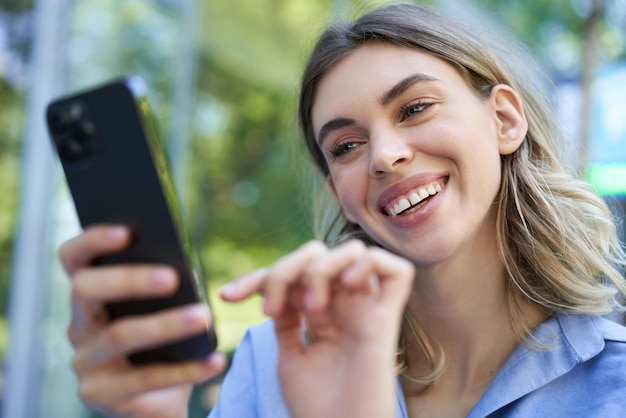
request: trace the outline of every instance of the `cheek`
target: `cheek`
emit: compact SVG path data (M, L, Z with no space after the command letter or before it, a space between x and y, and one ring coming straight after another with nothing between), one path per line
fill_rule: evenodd
M472 205L477 205L481 207L490 207L496 198L501 182L501 158L496 145L495 147L488 141L478 141L477 147L471 148L466 148L464 153L462 162L459 167L461 174L461 184L468 196L471 196Z
M452 175L456 177L462 195L467 197L474 196L470 200L478 199L484 205L486 200L492 201L499 190L501 178L501 158L499 152L497 138L492 128L482 114L476 114L473 119L443 118L432 125L432 130L429 137L434 139L430 143L428 151L432 154L446 159L452 163ZM470 204L466 199L465 204Z
M367 186L363 180L368 178L365 176L352 174L350 175L337 175L333 176L336 196L346 218L353 223L360 223L361 215L367 204Z
M438 152L448 154L449 158L458 162L458 164L479 172L499 173L500 157L497 136L490 124L483 114L479 113L473 119L465 120L453 119L441 120L435 128L439 133L437 140L433 142L433 149L438 148Z

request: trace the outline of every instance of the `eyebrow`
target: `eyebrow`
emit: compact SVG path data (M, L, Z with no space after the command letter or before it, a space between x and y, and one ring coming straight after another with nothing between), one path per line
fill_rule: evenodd
M432 76L422 73L415 73L403 79L397 83L390 89L379 99L379 103L384 106L388 105L392 101L398 97L411 87L416 84L439 81L440 80ZM349 126L353 125L357 122L354 119L342 117L338 117L331 120L323 125L320 129L318 136L318 142L321 146L323 142L333 131Z
M339 117L331 120L323 125L320 130L318 136L319 140L318 141L321 146L324 140L332 131L340 129L349 126L353 125L356 123L354 119L341 117Z
M440 80L432 76L422 73L417 73L409 76L403 79L397 83L382 96L379 100L381 105L385 106L398 97L402 94L412 86L416 84L426 83L431 82L440 81Z

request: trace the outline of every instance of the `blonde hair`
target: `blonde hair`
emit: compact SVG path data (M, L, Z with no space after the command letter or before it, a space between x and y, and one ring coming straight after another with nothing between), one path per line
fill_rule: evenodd
M619 242L612 215L604 201L594 193L590 186L568 171L562 162L558 147L565 143L553 111L541 92L543 86L535 86L529 74L516 74L512 67L519 67L523 60L508 66L511 57L507 52L507 61L497 55L496 49L473 33L422 6L410 3L397 3L371 12L351 23L335 23L323 33L314 49L303 76L299 110L299 120L307 147L317 167L325 178L330 173L326 161L317 144L312 127L311 113L319 80L341 59L367 42L384 42L426 52L453 65L479 95L487 98L495 85L506 84L516 90L524 103L529 129L524 142L516 152L501 157L502 179L497 199L497 241L500 255L508 275L509 319L512 327L525 342L531 334L531 326L522 315L521 304L531 300L548 313L605 314L615 310L623 310L617 294L626 294L626 282L622 274L626 256ZM442 371L444 356L411 318L406 315L399 346L398 361L400 373L407 369L404 347L408 337L414 338L431 363L431 373L409 379L425 383L432 383ZM330 222L322 222L324 238L329 242L339 242L348 238L358 238L372 245L377 245L355 224L348 222L339 211L333 213ZM325 201L321 215L328 217L329 211Z

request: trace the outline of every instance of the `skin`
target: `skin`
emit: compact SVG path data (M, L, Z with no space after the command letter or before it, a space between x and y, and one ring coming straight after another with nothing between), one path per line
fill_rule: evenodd
M59 255L72 281L72 318L68 330L68 338L76 350L72 364L80 383L79 392L86 405L110 417L185 417L188 398L194 383L198 383L218 374L225 368L226 360L222 354L217 353L202 361L173 366L153 366L138 368L131 367L126 359L126 355L135 349L176 339L182 336L195 334L205 327L206 310L199 306L191 306L134 319L122 319L109 323L104 314L104 303L134 298L167 296L177 288L177 278L173 270L163 266L122 266L93 268L88 265L96 257L122 250L129 242L130 232L124 228L101 225L87 229L83 234L68 241L60 248Z
M366 44L342 60L321 80L313 110L315 132L323 131L322 149L330 167L329 185L347 216L390 251L349 242L331 250L313 240L264 269L245 275L222 290L222 299L235 303L260 292L264 298L264 312L273 318L280 351L278 371L286 402L293 417L395 417L396 397L395 355L403 312L405 308L445 350L448 362L442 377L429 387L402 382L410 416L461 417L469 412L518 341L506 318L505 277L496 247L494 202L500 181L500 156L515 151L524 139L527 126L520 97L508 86L495 86L489 98L477 97L453 66L421 52L383 44ZM165 296L174 290L177 281L171 270L157 266L90 267L88 262L99 255L114 252L128 244L128 231L104 226L90 229L61 247L61 257L73 281L73 317L68 332L76 351L74 363L84 401L112 416L152 417L183 416L191 385L222 372L225 358L217 353L205 361L165 367L131 368L123 357L134 348L197 332L207 313L192 307L112 322L100 319L103 303L134 297ZM443 183L443 189L413 214L390 217L380 206L415 188L436 181ZM412 373L424 373L424 360L418 347L409 347L409 366ZM525 305L527 316L538 323L543 319L535 306ZM303 319L314 339L310 344L303 343Z
M399 334L401 316L414 274L414 269L411 263L386 251L376 248L366 248L361 242L351 242L333 250L327 249L322 243L313 241L288 255L266 270L262 270L240 279L236 284L223 290L222 295L226 300L237 301L257 292L263 293L266 299L265 312L273 317L279 346L279 372L285 400L293 417L380 417L391 416L397 402L395 392L394 355ZM304 345L302 319L306 320L314 341L309 345Z
M526 135L527 125L520 97L509 86L495 86L489 98L479 97L452 65L424 53L389 45L372 43L358 49L332 69L320 84L313 112L315 132L325 131L321 143L330 169L329 184L340 202L347 218L360 226L373 238L387 248L410 259L418 270L407 308L428 334L440 343L447 356L447 369L435 384L427 387L403 382L410 416L465 416L480 397L501 365L519 342L507 320L505 275L496 244L494 201L500 184L500 157L516 151ZM386 201L433 182L445 182L443 189L418 210L406 216L391 217L380 208ZM415 346L410 352L410 368L413 373L424 373L425 360ZM541 322L542 316L534 306L526 305L525 309L534 322ZM329 133L325 126L335 120L350 121Z

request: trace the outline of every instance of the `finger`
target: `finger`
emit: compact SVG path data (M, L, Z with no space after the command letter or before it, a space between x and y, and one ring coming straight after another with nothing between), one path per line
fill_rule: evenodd
M310 241L293 252L277 261L269 270L264 284L263 293L265 298L264 307L265 314L273 317L280 314L285 306L289 292L289 288L295 284L299 284L302 274L313 260L328 252L326 246L319 241Z
M94 268L84 268L77 271L72 282L72 317L67 332L68 337L72 345L76 348L83 340L90 340L92 335L97 332L109 321L104 306L107 303L125 300L167 296L173 293L178 286L178 278L174 269L166 266L159 267L151 266L127 266L106 266Z
M72 300L72 314L70 323L67 329L67 334L69 341L73 347L77 347L85 340L91 340L93 335L105 326L109 319L107 313L103 304L96 302L89 302L82 300Z
M131 299L156 297L169 295L177 289L179 280L175 269L169 266L149 265L112 265L93 268L87 268L76 271L72 284L72 299L77 300L111 302Z
M130 367L123 372L115 373L102 373L91 375L82 379L79 391L84 402L92 407L100 407L109 408L137 395L160 389L191 383L196 384L216 376L223 372L227 364L226 355L216 352L202 361L187 362L183 363L150 365L141 367Z
M71 277L76 270L91 264L96 257L122 250L130 241L131 235L129 229L122 226L100 225L87 228L83 233L65 242L59 249L58 254L66 270Z
M369 251L368 251L346 269L343 272L341 276L341 282L344 287L352 291L362 292L366 294L375 294L379 292L380 288L379 279L375 270L375 266Z
M117 357L179 340L189 336L195 335L207 329L210 322L210 315L208 310L204 305L196 304L184 307L166 310L153 314L124 318L114 322L74 355L73 368L78 375L82 375Z
M297 353L301 352L305 345L304 336L304 324L300 315L296 309L290 305L287 305L279 315L273 318L275 332L279 348L279 352L281 356L287 356L291 353Z
M370 258L374 266L374 269L380 281L381 287L381 296L393 303L404 306L408 300L409 295L415 276L415 266L407 260L382 249L374 247L370 249Z
M351 267L356 261L367 255L367 248L361 241L353 240L339 246L313 262L306 270L304 274L304 278L306 285L306 307L311 312L318 312L326 308L330 300L330 296L333 286L339 281L344 270Z
M103 327L109 321L104 307L105 303L134 299L140 299L152 297L164 297L173 293L177 287L178 279L175 270L169 267L139 266L107 266L94 268L84 268L77 271L72 282L72 296L71 301L72 317L67 333L69 339L73 346L77 347L83 340L89 340L93 334Z
M232 302L237 302L243 300L252 295L257 293L261 293L263 288L264 283L267 277L267 269L260 269L249 273L228 284L221 289L220 295L225 301Z

